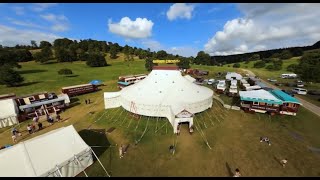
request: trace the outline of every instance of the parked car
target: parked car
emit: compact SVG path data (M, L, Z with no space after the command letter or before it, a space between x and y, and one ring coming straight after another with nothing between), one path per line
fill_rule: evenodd
M302 88L295 88L291 90L293 91L293 92L297 94L304 95L308 94L307 93L307 90Z
M282 89L282 91L288 94L293 97L294 97L294 92L292 90L288 90Z
M214 79L209 79L207 83L208 85L212 85L215 81Z
M296 86L299 87L304 87L304 84L301 80L297 80L296 82Z
M320 95L320 90L309 90L307 93L311 95Z

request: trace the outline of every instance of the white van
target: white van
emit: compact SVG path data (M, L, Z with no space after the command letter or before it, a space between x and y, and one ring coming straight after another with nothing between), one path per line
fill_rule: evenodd
M295 88L291 90L293 91L293 92L297 94L304 95L308 94L307 93L307 90L302 88Z

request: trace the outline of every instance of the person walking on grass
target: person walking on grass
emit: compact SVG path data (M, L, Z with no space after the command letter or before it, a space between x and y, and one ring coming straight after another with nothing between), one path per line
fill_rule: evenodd
M284 159L280 161L283 167L284 168L287 162L287 158Z
M119 150L119 152L120 160L123 156L123 145L120 145Z
M29 133L30 134L34 133L32 131L32 127L29 123L27 126L27 129Z
M88 102L86 98L85 100L85 104L88 104Z
M241 176L240 171L238 168L235 170L235 173L233 177L240 177Z

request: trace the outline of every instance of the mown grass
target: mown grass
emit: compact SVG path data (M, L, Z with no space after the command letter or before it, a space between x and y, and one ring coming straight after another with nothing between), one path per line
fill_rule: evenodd
M104 110L103 92L117 91L116 82L119 75L145 73L144 62L136 61L130 66L123 62L113 61L110 66L101 68L90 68L81 62L56 64L39 65L33 62L23 64L21 71L38 69L47 71L35 73L28 73L24 75L28 81L43 79L43 82L26 86L15 88L0 87L0 93L13 92L17 94L27 94L43 90L59 92L62 86L85 83L93 79L100 79L105 82L106 86L102 86L100 91L75 97L75 105L61 114L63 121L50 126L44 120L45 129L29 136L25 127L31 120L21 123L20 128L23 135L23 141L60 127L73 124L76 129L80 132L85 129L102 129L107 130L112 127L116 127L114 131L106 135L106 141L112 145L100 151L99 156L101 161L112 176L231 176L236 167L240 169L242 176L320 176L320 170L319 154L309 151L308 146L320 148L320 118L302 107L296 117L288 116L270 116L263 114L247 114L242 111L226 110L215 100L212 108L202 113L196 115L195 120L196 129L193 135L189 135L187 125L182 125L181 135L177 137L173 134L171 125L164 118L160 119L143 117L139 120L133 119L131 115L121 108ZM68 79L61 79L59 75L55 76L57 69L68 66L79 76ZM86 172L90 176L105 176L104 171L96 161ZM214 77L217 72L236 70L235 68L221 67L213 67L195 66L199 68L211 71L208 77ZM11 144L10 128L0 133L0 145ZM107 144L107 142L101 142L85 133L81 133L89 146ZM128 151L123 159L119 159L118 148L120 144L130 144ZM259 142L259 136L268 136L271 140L272 146ZM282 158L288 158L288 163L285 169L278 163ZM170 154L168 147L176 142L176 151L174 155ZM91 99L92 103L88 105L84 104L84 99ZM94 151L99 151L99 147L94 147ZM139 142L135 147L135 142L141 138ZM156 129L162 127L156 134ZM212 149L207 146L206 140ZM142 137L145 128L147 130Z

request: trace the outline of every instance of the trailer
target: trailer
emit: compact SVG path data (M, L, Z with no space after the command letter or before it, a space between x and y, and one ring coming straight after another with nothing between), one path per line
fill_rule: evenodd
M66 94L71 97L74 96L75 96L87 93L94 92L98 90L98 87L96 85L90 84L82 84L80 85L71 86L67 87L63 87L61 91L62 91L62 93Z

